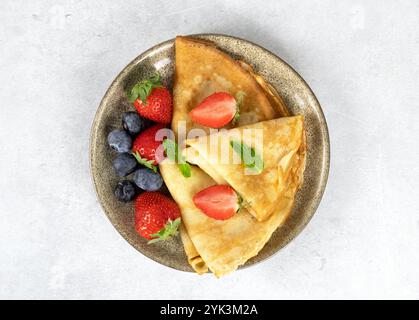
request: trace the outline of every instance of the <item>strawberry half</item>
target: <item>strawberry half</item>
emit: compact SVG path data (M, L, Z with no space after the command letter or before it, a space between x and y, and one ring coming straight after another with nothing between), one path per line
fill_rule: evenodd
M148 160L152 160L154 165L157 165L162 159L158 159L157 160L158 156L155 152L162 143L162 141L156 140L156 135L158 131L166 127L162 124L156 124L140 133L134 141L133 143L132 150L133 153L136 154L138 153L141 158ZM137 159L138 161L138 154Z
M226 185L215 185L202 190L193 196L193 201L196 207L198 207L203 213L212 218L218 220L225 220L231 217L240 209L241 205L241 198L230 186Z
M171 123L173 107L171 94L167 88L163 87L160 81L160 76L157 74L148 79L140 82L133 87L128 95L129 98L133 103L138 113L143 117L158 123L168 124Z
M235 98L230 94L226 92L216 92L207 97L197 106L189 112L189 115L194 122L207 127L214 128L220 128L233 121L233 123L237 121L239 117L239 107L242 102L244 94L243 92L239 92Z
M166 196L158 192L144 192L135 199L135 228L139 235L145 239L150 240L149 243L152 243L165 240L177 234L177 230L181 220L180 209L174 201Z

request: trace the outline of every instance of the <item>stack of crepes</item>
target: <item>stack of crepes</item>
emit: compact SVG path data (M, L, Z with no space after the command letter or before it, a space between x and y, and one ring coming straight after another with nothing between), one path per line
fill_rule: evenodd
M194 270L200 274L211 271L218 277L234 271L261 250L274 232L286 219L291 211L297 191L302 182L305 165L306 144L303 116L290 117L284 103L274 89L259 76L255 74L250 66L234 59L220 50L211 42L188 37L177 37L175 44L176 57L174 91L174 108L172 130L178 134L178 123L185 123L187 132L195 128L200 128L212 136L203 136L186 140L186 148L183 152L188 162L192 164L191 176L187 178L183 176L176 165L166 160L160 164L160 170L172 196L181 209L182 218L181 235L188 261ZM188 112L207 96L219 90L235 95L240 91L245 93L245 97L240 107L240 117L237 124L228 126L226 130L211 134L209 129L195 124L189 119ZM228 184L243 198L243 208L228 220L214 220L203 213L193 204L193 196L202 189L217 184ZM223 153L208 146L210 141L221 140L225 138L253 146L256 153L261 155L264 169L256 174L249 174L241 164L221 159ZM252 132L263 133L262 140L254 146L254 136Z

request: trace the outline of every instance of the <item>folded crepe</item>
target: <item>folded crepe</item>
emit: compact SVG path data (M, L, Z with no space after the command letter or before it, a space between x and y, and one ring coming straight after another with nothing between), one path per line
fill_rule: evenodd
M178 169L177 165L166 160L160 163L160 170L168 188L181 210L183 223L187 233L181 231L182 238L189 262L196 272L200 274L206 272L207 267L218 277L225 275L235 270L249 259L257 254L262 249L273 233L287 218L292 208L294 201L294 197L302 178L304 157L303 148L300 157L294 159L292 176L288 178L286 191L276 204L274 213L266 220L261 222L257 221L247 210L243 208L228 220L215 220L202 213L193 203L193 196L202 189L218 183L198 167L192 166L191 171L191 177L185 178Z
M274 147L274 157L264 153L264 159L268 176L259 176L260 181L252 180L253 188L249 185L249 189L256 193L263 190L271 192L276 196L264 204L273 208L269 217L259 222L245 206L228 220L216 220L205 215L193 204L193 196L198 192L212 185L229 183L229 174L225 175L228 170L219 170L223 165L212 165L202 153L197 152L190 147L185 150L184 154L187 160L197 166L191 166L191 176L187 178L183 176L177 165L166 160L160 163L160 171L172 196L180 208L182 216L183 226L181 230L181 235L189 263L199 275L210 269L218 278L235 270L251 258L259 253L274 232L286 219L289 215L293 206L296 193L303 180L306 156L305 135L301 126L303 117L298 117L283 118L267 121L252 125L229 130L226 136L240 139L236 133L242 131L246 128L261 128L274 133L267 135L267 139ZM244 190L238 183L232 188ZM236 168L236 172L241 172L243 168ZM249 202L243 197L244 203ZM252 176L257 179L258 175Z
M254 123L260 121L289 115L284 103L273 87L263 80L263 78L255 74L251 66L241 61L237 61L217 48L214 43L196 38L177 36L175 42L175 72L173 94L173 110L172 129L176 134L178 130L177 125L184 120L186 124L186 132L194 128L200 128L209 134L209 128L194 124L187 114L204 99L211 94L218 91L227 92L235 96L238 92L242 92L246 95L240 107L240 117L236 126Z
M184 248L188 261L188 262L197 273L201 275L208 272L208 267L205 262L200 255L185 229L183 222L180 226L179 231ZM175 173L168 171L167 176L169 177ZM173 167L169 169L173 170Z
M192 202L193 195L207 186L217 183L221 184L227 182L214 171L210 173L211 178L198 167L192 167L192 177L185 179L174 165L163 163L159 167L173 197L182 210L182 224L180 230L181 237L189 263L198 274L206 273L209 267L218 276L231 272L261 250L273 232L287 217L291 209L295 192L301 182L304 165L299 165L298 183L290 184L286 196L277 205L277 210L264 222L258 222L244 209L237 215L227 221L222 222L209 218L201 213ZM218 49L213 42L187 37L177 37L175 43L175 75L173 93L173 111L172 130L178 134L178 124L185 121L187 133L193 128L199 128L209 133L209 129L193 123L188 116L189 111L210 94L217 91L229 92L234 95L241 91L246 94L240 109L241 117L236 125L245 125L279 117L289 116L289 113L283 101L275 89L260 76L255 73L251 66L242 61L237 61ZM190 155L189 160L210 171L203 158L198 155L194 158ZM220 225L226 225L227 244L218 240Z
M196 163L197 153L201 159L198 165L218 182L228 184L242 197L245 208L260 222L268 218L274 211L278 202L288 187L287 182L289 178L293 179L298 168L294 164L299 161L301 147L305 145L304 117L300 116L284 117L228 130L223 130L213 135L187 140L186 144L192 148L187 151L186 157L189 162ZM253 158L248 159L247 165L260 161L256 168L246 165L246 160L241 157L242 149L232 148L232 142L237 146L254 150ZM248 157L252 156L249 151Z

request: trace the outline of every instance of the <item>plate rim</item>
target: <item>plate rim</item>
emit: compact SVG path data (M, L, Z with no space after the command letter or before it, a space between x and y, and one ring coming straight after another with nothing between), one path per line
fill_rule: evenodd
M184 35L191 37L213 37L230 38L242 42L246 42L261 49L284 64L303 84L308 89L310 94L314 99L314 106L321 122L320 128L324 136L324 147L322 159L324 163L319 186L320 191L314 206L313 206L309 216L302 224L298 226L291 232L291 236L275 252L261 260L255 262L250 265L245 264L239 267L236 271L258 265L259 263L264 262L275 256L291 242L299 236L309 223L317 211L322 200L326 189L330 170L330 139L328 127L325 115L316 95L303 77L289 64L285 60L266 48L249 40L236 36L218 33L198 33L194 34ZM90 130L89 139L89 170L92 184L98 202L106 217L113 227L124 240L134 249L145 257L161 265L174 270L190 273L195 272L191 270L182 270L170 265L162 263L158 261L138 250L130 240L126 238L118 228L113 223L107 210L104 206L100 198L98 191L98 187L94 177L93 167L94 133L98 123L99 115L104 111L105 101L110 92L124 75L130 72L132 68L143 60L151 53L173 43L176 38L172 38L154 45L141 53L124 66L107 88L95 112Z

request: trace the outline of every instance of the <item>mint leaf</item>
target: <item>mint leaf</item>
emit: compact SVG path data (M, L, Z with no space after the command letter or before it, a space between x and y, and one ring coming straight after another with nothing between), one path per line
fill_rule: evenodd
M233 140L234 141L230 141L230 145L233 149L234 151L240 155L242 155L242 143L238 142Z
M141 157L141 155L137 152L131 154L133 154L133 155L140 164L152 170L153 170L154 173L157 173L158 169L159 168L155 165L154 164L154 160L149 160Z
M185 163L183 164L179 164L179 168L183 176L187 178L191 177L191 168L189 164L190 163Z
M251 169L256 173L260 173L264 170L264 165L263 161L260 156L256 153L254 149L241 142L236 141L232 140L234 141L230 141L230 145L233 149L235 152L239 154L243 163L244 167Z
M162 143L167 157L171 160L176 162L178 157L178 145L173 140L169 139L165 139Z
M236 104L236 112L232 120L232 123L233 125L236 124L240 117L240 109L243 102L243 100L246 95L243 91L238 91L235 96Z
M232 120L232 124L235 125L239 119L240 118L240 114L238 110L237 111L234 116Z
M238 208L236 212L239 212L242 207L243 207L244 203L244 201L242 197L236 192L238 197Z
M191 177L191 169L190 165L186 161L184 157L180 155L179 148L176 142L170 139L165 139L162 144L166 153L166 156L171 160L178 163L178 166L183 176L187 178Z

